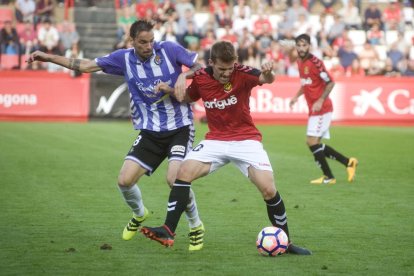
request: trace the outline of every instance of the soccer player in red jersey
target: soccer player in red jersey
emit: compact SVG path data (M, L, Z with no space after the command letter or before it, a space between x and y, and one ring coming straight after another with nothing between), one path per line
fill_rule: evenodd
M276 189L272 166L261 142L262 136L254 124L249 109L249 98L253 87L274 81L273 66L271 62L263 64L261 70L236 63L237 57L233 43L226 41L215 42L212 48L208 67L197 71L191 84L188 88L184 100L190 102L202 99L205 107L209 130L204 139L189 153L180 167L176 180L170 193L165 224L160 227L144 227L140 230L147 237L157 241L166 246L172 246L174 242L175 231L181 215L189 199L189 193L192 181L211 173L231 162L256 186L262 195L266 204L268 217L273 225L284 230L289 237L287 218L284 203L279 193ZM294 245L290 242L287 252L295 254L306 255L312 254L309 250ZM159 90L168 91L168 87L162 86ZM169 92L174 93L172 87ZM193 236L196 241L197 236Z
M324 175L317 179L311 181L312 184L335 184L336 180L327 162L326 157L336 160L343 164L347 169L348 181L351 182L354 180L356 169L358 163L357 159L353 157L349 158L344 156L328 145L320 143L322 138L330 139L329 129L332 118L333 106L329 95L335 84L332 78L325 68L322 61L310 53L310 37L306 34L302 34L295 38L296 49L299 57L297 61L300 75L301 87L295 96L291 99L290 104L291 109L300 96L304 94L309 110L309 117L307 127L307 144L311 151L318 166L321 168Z

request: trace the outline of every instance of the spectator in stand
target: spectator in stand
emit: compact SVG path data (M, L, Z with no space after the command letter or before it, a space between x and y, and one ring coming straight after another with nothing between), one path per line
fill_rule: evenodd
M238 40L238 37L234 32L232 29L231 25L226 25L224 29L225 29L225 31L224 35L219 39L229 41L233 43L235 45L239 45L237 44ZM238 47L239 46L236 46L236 50Z
M73 43L71 47L65 51L65 57L71 59L69 58L79 59L83 59L83 52L80 48L80 44L79 41L74 43ZM82 75L83 74L79 71L75 70L70 70L66 68L64 68L63 71L69 73L73 77L77 77Z
M34 19L36 8L36 2L33 0L16 0L15 3L15 17L18 22L22 23L28 21L34 24Z
M260 58L258 57L258 53L256 45L256 40L252 33L246 28L244 28L243 31L242 35L238 37L238 46L237 50L238 60L241 64L243 64L255 67L254 64L256 64L256 57L260 62Z
M322 5L324 8L324 13L332 13L334 12L333 7L336 3L336 0L319 0L319 1ZM309 0L308 5L308 10L310 13L312 9L317 0Z
M392 62L393 69L400 71L401 71L402 65L402 63L404 59L405 58L403 53L398 49L398 44L399 43L395 42L391 44L390 48L387 52L387 56Z
M414 44L414 42L411 44L406 41L404 37L405 36L404 32L399 32L398 35L396 43L397 43L397 48L405 55L403 56L408 56L411 45Z
M241 9L239 11L239 16L235 17L235 18L233 21L233 25L232 27L235 34L240 35L242 34L244 28L248 28L250 32L251 30L252 32L252 24L251 17L244 14L243 15L244 11L245 10Z
M217 41L214 30L212 29L208 29L206 32L205 36L201 39L200 43L200 47L203 54L203 64L208 64L208 61L210 57L210 50L213 44Z
M247 5L245 0L237 0L237 2L233 7L233 21L234 21L240 17L247 18L251 18L252 13L249 5Z
M349 66L350 67L354 59L357 59L358 57L353 48L353 45L351 40L350 39L346 39L344 45L338 49L338 51L337 55L340 61L340 63L345 72Z
M198 52L200 45L201 36L199 32L197 30L194 22L190 21L187 26L187 31L184 33L183 38L183 46L187 49L194 52Z
M30 22L28 21L24 23L24 27L22 31L19 34L20 40L20 44L22 48L22 52L25 56L27 61L31 53L37 50L39 50L39 45L36 32L34 29L34 25ZM29 69L37 69L38 67L38 63L33 63L29 65Z
M180 38L187 30L188 22L195 22L195 17L194 10L189 8L186 10L185 11L184 16L179 16L178 21L178 25L177 34Z
M364 44L362 49L358 52L358 56L360 63L361 66L366 73L367 75L369 70L372 65L378 63L379 59L379 54L369 41L366 41Z
M405 26L405 21L404 23L402 11L399 2L396 0L390 0L388 4L383 10L383 18L382 20L384 24L384 29L385 31L394 30L403 31Z
M342 7L338 12L338 13L343 19L347 29L361 29L362 27L362 20L359 14L359 9L355 5L354 0L348 0L347 2L347 6Z
M171 24L164 24L164 28L165 30L164 34L162 38L163 41L168 41L177 42L177 37L174 28L175 27Z
M293 36L294 30L294 22L292 22L288 20L286 12L284 13L282 13L282 18L280 22L278 22L277 27L277 35L278 39L282 40L289 39L293 40L294 38L294 34Z
M394 68L392 62L390 58L387 58L385 61L385 65L383 69L380 71L379 75L381 75L387 77L397 77L401 76L401 72Z
M276 76L277 75L284 75L285 73L285 57L281 48L280 44L276 41L272 41L271 44L269 51L266 52L265 60L273 61L273 70Z
M219 27L223 27L227 24L231 24L232 21L229 7L226 1L227 0L211 0L209 6L210 13L214 16L215 21Z
M296 21L298 21L299 15L301 14L305 14L307 19L309 15L308 11L302 6L299 0L292 0L292 6L287 9L286 12L286 21L293 26Z
M150 10L154 16L155 15L157 14L157 6L154 2L153 0L141 0L136 4L135 9L136 7L136 17L139 19L143 19L147 17L148 10Z
M303 33L308 33L308 34L312 33L312 25L310 21L308 19L305 14L299 14L298 20L294 23L294 35L295 37Z
M59 46L60 39L58 30L57 29L52 23L50 19L46 19L41 26L38 31L38 37L40 48L41 51L58 55L62 54L61 53Z
M373 45L385 45L385 36L384 31L381 30L379 24L373 24L371 28L367 31L367 41L368 41Z
M188 12L188 10L190 10L190 14L194 15L195 13L195 8L191 1L192 0L177 0L177 2L175 6L177 12L178 20L187 16ZM192 18L191 21L193 21Z
M161 20L164 24L167 20L168 22L168 18L171 16L175 19L173 20L177 20L177 15L175 7L175 4L170 0L165 0L161 2L160 2L158 6L157 12L159 20Z
M47 19L53 19L54 14L55 4L54 0L37 0L36 4L35 19L35 30L37 27L37 23L42 22Z
M13 69L20 69L21 67L21 61L22 49L20 43L18 34L16 30L13 26L11 21L4 21L4 25L0 32L0 61L1 59L1 55L18 55L18 65Z
M272 41L274 41L273 35L272 33L272 29L267 29L265 28L262 35L256 37L257 45L257 47L259 54L261 60L264 60L267 52L269 52L271 48Z
M319 48L322 54L322 58L332 58L334 55L334 51L330 44L328 40L327 35L322 29L318 34L317 37L318 48Z
M117 41L121 41L125 39L125 37L129 38L129 31L130 27L137 19L137 18L133 12L132 7L125 5L122 9L122 15L119 16L117 20Z
M328 33L328 37L327 37L330 44L333 45L334 41L339 38L343 36L344 31L346 30L346 26L344 20L343 22L343 18L338 14L335 14L334 17L334 22L330 29Z
M380 29L383 29L382 14L380 9L378 8L376 0L369 0L369 6L365 9L364 16L364 26L363 26L365 31L369 30L374 24L378 24L380 27Z
M272 25L267 14L261 13L263 14L258 14L258 18L253 22L253 33L256 37L263 34L265 28L266 29L272 29Z
M407 63L406 69L404 71L403 76L412 77L414 77L414 59L410 60L408 60Z
M61 24L61 28L59 32L60 45L59 45L61 54L62 53L66 53L65 52L73 47L73 45L78 43L80 38L75 26L74 23L64 20Z
M347 68L344 73L346 77L361 77L365 76L365 70L361 67L359 59L357 58L358 59L354 59L350 67Z

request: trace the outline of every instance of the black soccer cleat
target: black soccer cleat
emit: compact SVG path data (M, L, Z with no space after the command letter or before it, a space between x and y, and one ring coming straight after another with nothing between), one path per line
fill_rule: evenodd
M305 248L300 247L293 244L294 243L289 243L288 248L287 247L286 253L300 255L311 255L312 253L311 251Z
M175 234L171 232L171 230L165 225L158 227L147 227L145 226L141 228L141 232L148 238L154 240L158 242L166 247L172 247L174 243L174 238Z

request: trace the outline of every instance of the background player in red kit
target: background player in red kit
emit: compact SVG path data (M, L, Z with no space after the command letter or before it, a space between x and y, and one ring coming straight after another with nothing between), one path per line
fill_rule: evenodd
M266 203L268 216L272 224L284 230L289 237L287 218L284 203L278 191L276 190L272 167L267 154L261 142L262 136L252 121L249 108L249 98L253 87L275 81L272 71L273 63L263 63L261 70L237 64L237 58L234 46L228 41L219 41L212 46L209 66L196 72L192 82L183 100L190 102L202 99L205 107L209 130L205 137L188 155L180 167L177 177L170 194L168 204L167 215L164 226L158 227L143 227L141 231L149 238L157 241L166 246L172 246L174 242L175 231L181 215L188 201L191 182L214 171L231 162L255 185L261 193ZM309 250L294 245L290 242L287 252L295 254L306 255L312 254ZM172 88L162 86L159 90L174 92Z
M301 87L297 93L290 101L290 108L294 105L302 94L304 94L309 110L309 116L307 128L307 143L312 153L317 164L323 172L324 176L311 181L312 184L335 184L336 180L327 162L326 157L333 159L338 161L347 167L348 181L351 182L354 180L356 169L358 162L356 158L347 158L326 144L321 144L321 138L330 139L329 129L332 118L333 106L329 95L335 85L333 79L327 71L322 61L310 53L310 37L306 34L302 34L295 38L296 48L299 57L297 61L298 65L301 83Z

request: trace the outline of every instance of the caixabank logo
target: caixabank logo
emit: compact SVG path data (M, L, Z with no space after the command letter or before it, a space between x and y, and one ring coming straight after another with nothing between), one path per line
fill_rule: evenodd
M359 94L351 97L351 101L355 103L353 110L353 114L356 116L364 116L371 113L375 113L383 115L390 113L397 115L414 115L414 98L411 94L409 90L404 89L400 89L390 90L389 92L385 91L382 87L377 87L377 88L370 90L361 89Z

